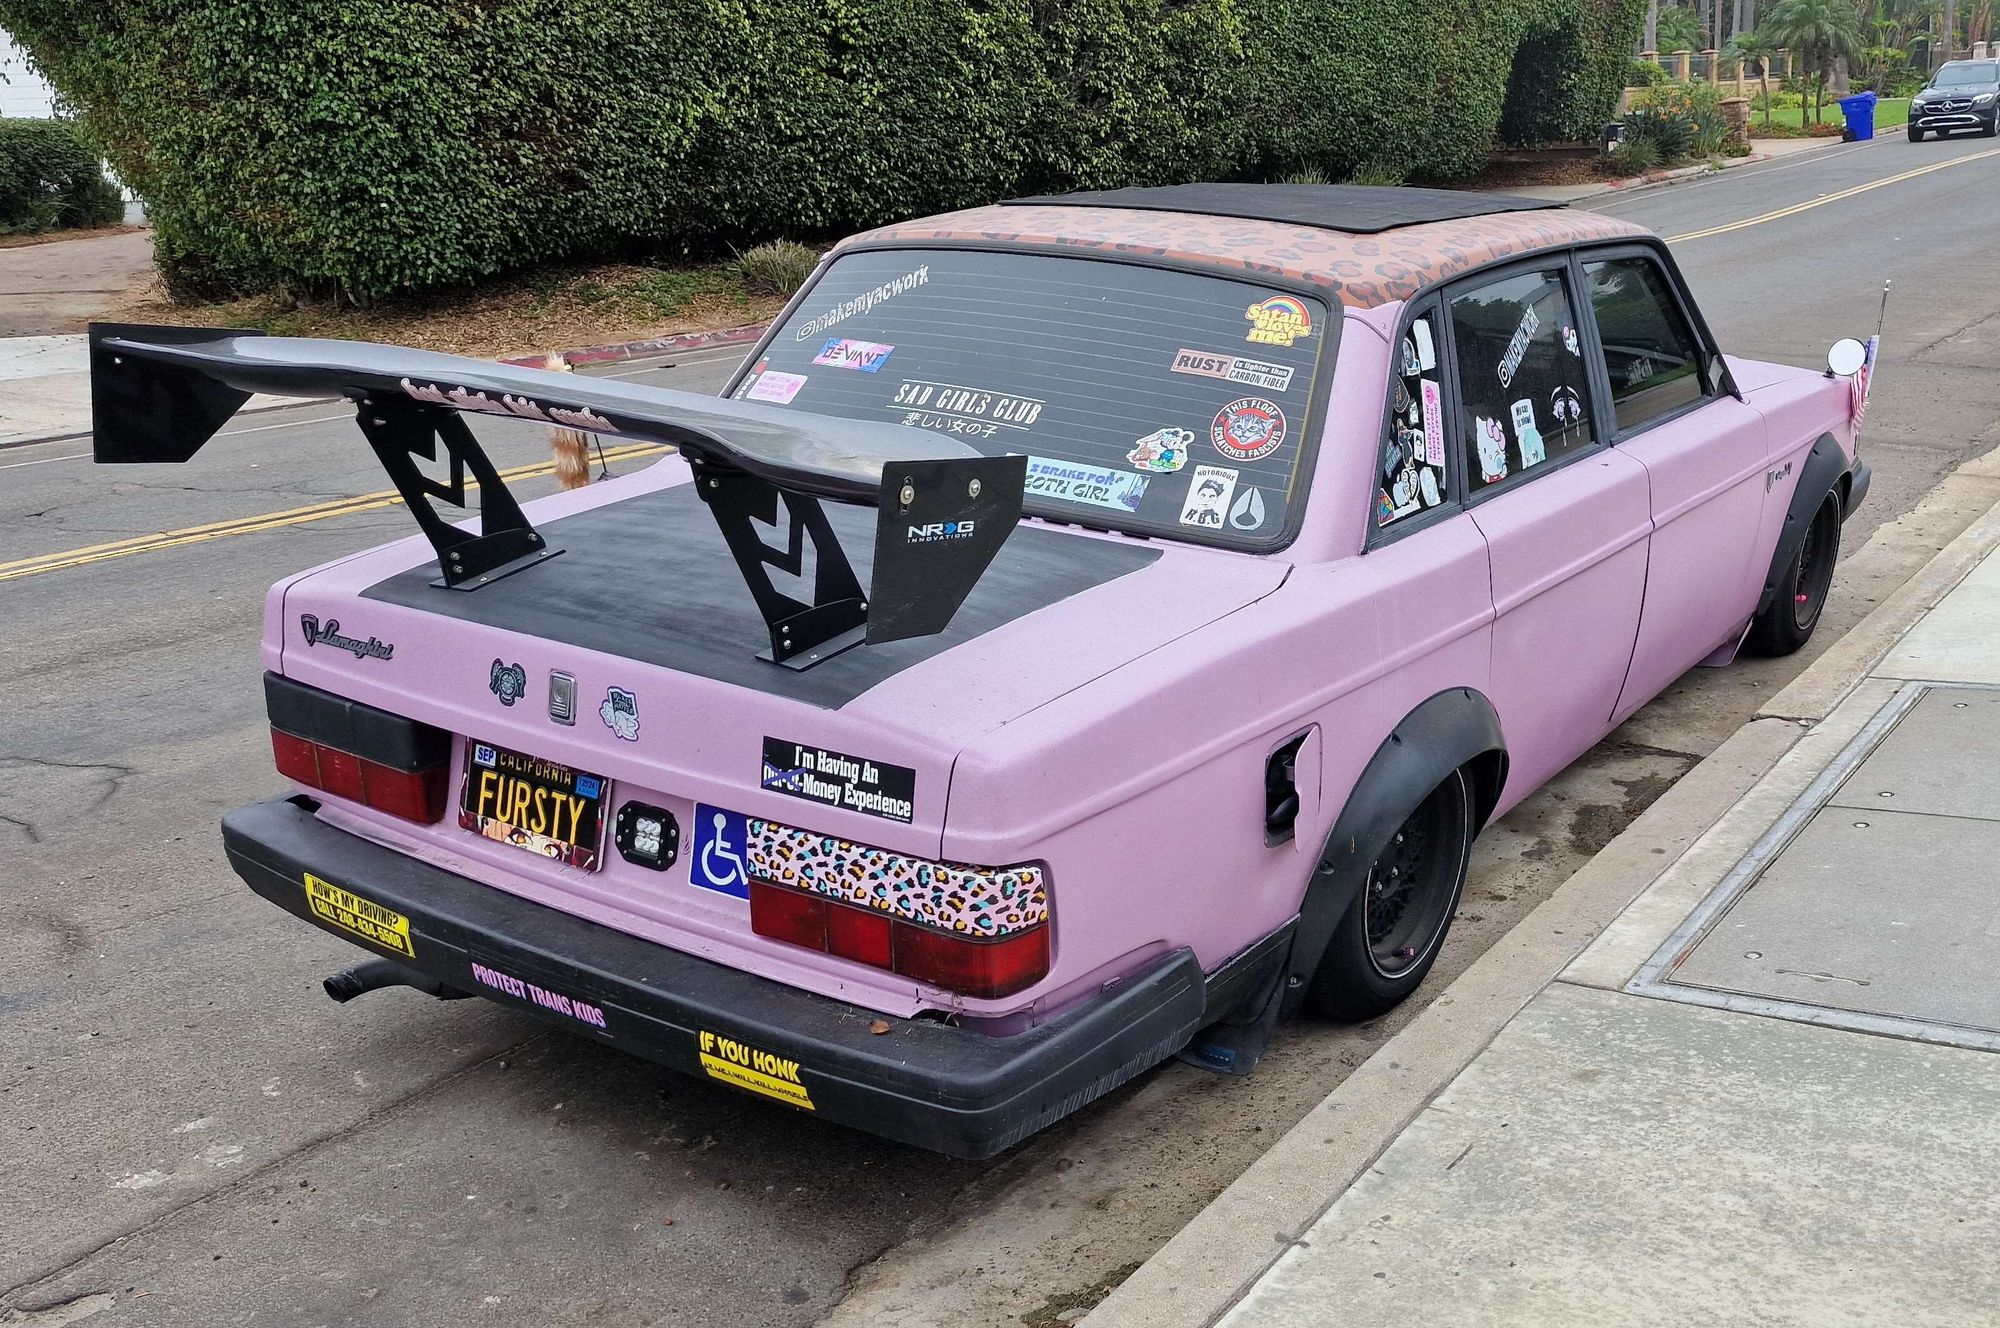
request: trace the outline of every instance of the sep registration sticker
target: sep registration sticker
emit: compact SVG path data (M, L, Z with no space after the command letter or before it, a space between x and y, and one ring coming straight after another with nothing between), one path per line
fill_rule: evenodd
M809 1111L816 1110L801 1079L799 1063L704 1029L699 1031L699 1059L704 1072L711 1078Z
M304 885L311 910L315 917L383 948L414 959L409 920L405 916L376 904L307 872L304 876Z

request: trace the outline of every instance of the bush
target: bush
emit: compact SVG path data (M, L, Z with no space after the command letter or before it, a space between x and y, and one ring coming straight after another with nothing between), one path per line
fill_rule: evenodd
M1338 179L1372 163L1430 180L1460 179L1481 169L1492 144L1594 138L1623 84L1645 0L980 0L471 0L297 0L279 5L220 0L0 0L0 23L27 49L150 208L162 270L176 294L221 294L279 286L363 302L394 292L456 284L550 260L601 255L715 253L782 235L818 237L1027 192L1221 178L1266 178L1311 165Z
M1357 185L1376 186L1399 186L1404 184L1406 177L1404 172L1397 167L1376 163L1371 163L1357 168L1347 179L1345 183Z
M1667 70L1654 61L1634 57L1631 61L1627 74L1626 85L1630 87L1657 87L1673 81Z
M1285 173L1274 182L1281 184L1290 185L1324 186L1333 182L1325 171L1315 166L1307 166Z
M1614 154L1613 159L1618 173L1629 176L1641 175L1658 167L1661 163L1660 151L1654 142L1644 139L1628 139Z
M789 240L777 240L754 247L737 258L736 268L745 285L754 292L788 298L803 286L818 264L820 252L810 246Z
M1656 149L1662 164L1670 164L1695 156L1710 156L1721 150L1727 137L1727 122L1721 108L1720 91L1713 85L1703 81L1683 84L1676 83L1642 93L1625 118L1628 141L1649 143Z
M54 229L105 226L121 220L125 211L119 190L105 178L98 160L67 122L35 119L0 119L0 235L29 234Z

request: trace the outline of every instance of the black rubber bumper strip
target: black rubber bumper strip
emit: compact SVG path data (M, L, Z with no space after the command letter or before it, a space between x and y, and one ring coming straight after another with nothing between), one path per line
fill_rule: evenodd
M1872 469L1866 462L1857 462L1853 470L1842 517L1843 522L1855 512L1865 499L1869 491L1872 479Z
M1171 951L1139 974L1045 1025L1002 1038L928 1020L891 1019L887 1036L869 1031L878 1013L668 948L474 882L327 825L304 797L251 804L224 817L223 835L230 864L258 895L372 953L383 953L448 985L498 1001L684 1073L721 1080L810 1109L825 1119L957 1157L976 1159L997 1154L1177 1052L1204 1021L1204 977L1192 950ZM372 907L407 918L409 953L360 939L360 932L316 914L303 884L307 872ZM369 914L375 925L395 925L378 912Z

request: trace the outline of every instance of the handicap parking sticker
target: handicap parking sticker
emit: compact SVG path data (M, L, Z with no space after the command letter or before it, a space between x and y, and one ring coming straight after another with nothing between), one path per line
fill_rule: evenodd
M747 899L748 895L747 851L747 818L742 814L696 803L694 846L689 858L689 879L696 886Z

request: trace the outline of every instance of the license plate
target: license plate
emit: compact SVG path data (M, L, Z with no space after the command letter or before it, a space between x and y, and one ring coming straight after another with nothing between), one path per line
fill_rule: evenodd
M483 836L570 865L593 870L601 863L604 818L601 812L609 781L600 776L498 746L474 741L467 743L459 825Z

